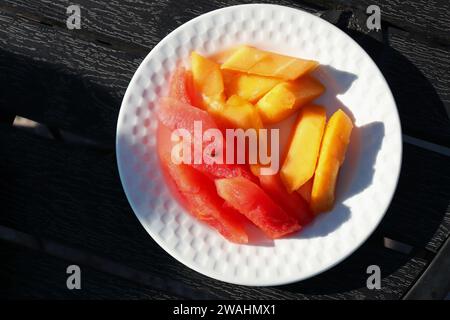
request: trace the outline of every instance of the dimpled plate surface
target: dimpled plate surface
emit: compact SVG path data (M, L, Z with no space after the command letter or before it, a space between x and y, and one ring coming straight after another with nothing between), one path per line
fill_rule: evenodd
M145 58L133 77L125 94L118 119L116 148L119 172L126 195L140 222L155 241L172 256L187 266L207 276L231 283L247 285L280 285L308 278L326 270L340 262L357 249L375 229L386 212L395 190L400 170L402 149L401 130L396 105L386 81L374 63L362 48L343 32L317 16L295 9L276 5L254 4L228 7L207 13L186 23L165 37ZM326 106L328 117L340 106L353 117L355 125L346 159L340 173L336 205L333 211L319 216L313 223L298 234L271 242L236 245L225 240L214 230L191 217L172 197L163 179L156 150L156 135L157 121L154 113L156 100L167 93L168 78L179 60L188 65L190 51L196 50L204 54L212 54L238 44L247 44L280 53L320 61L321 67L313 73L328 89L318 102Z

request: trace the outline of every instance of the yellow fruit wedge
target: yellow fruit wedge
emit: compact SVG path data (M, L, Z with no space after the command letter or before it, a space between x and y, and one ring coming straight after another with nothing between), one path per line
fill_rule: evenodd
M275 77L287 80L293 80L315 69L318 65L318 61L300 59L261 50L248 46L241 46L222 64L221 68L265 76Z
M223 79L219 64L202 56L194 51L191 55L191 60L192 74L195 90L199 93L202 106L206 109L211 108L216 109L223 105L225 101Z
M226 83L225 87L225 91L228 96L236 94L252 103L256 102L259 99L275 86L281 82L281 80L277 78L246 74L240 74L234 75L232 79Z
M236 46L238 47L232 47L228 49L218 52L210 56L209 58L219 64L221 64L228 60L230 56L234 54L241 46Z
M264 51L248 46L240 46L221 66L221 68L224 69L247 72L257 63L269 54L269 52Z
M291 82L283 82L276 85L259 100L256 105L260 113L262 119L265 124L270 124L278 122L288 117L302 106L310 102L321 95L325 90L325 88L318 80L308 75Z
M313 212L318 213L331 210L333 206L335 198L335 190L339 169L345 158L345 154L349 143L353 125L352 121L348 115L340 109L332 115L327 125L323 139L317 166L315 173L311 195L311 200L310 205Z
M247 129L251 128L258 129L262 128L262 122L260 118L257 110L254 105L237 95L233 95L226 101L225 105L222 109L218 110L212 112L215 118L218 118L218 122L225 126L229 127Z
M300 111L293 133L289 147L283 164L280 173L281 178L288 192L290 193L298 189L310 179L314 174L326 121L326 114L325 110L322 106L314 105L306 105Z

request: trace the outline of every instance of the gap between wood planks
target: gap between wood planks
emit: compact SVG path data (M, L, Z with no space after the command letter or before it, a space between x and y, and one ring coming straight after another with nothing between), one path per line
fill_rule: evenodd
M226 298L207 293L201 290L192 288L176 281L153 276L145 272L140 271L96 254L92 253L56 242L48 239L44 239L7 227L0 225L0 244L4 241L55 257L59 258L72 263L83 265L102 272L125 279L152 289L157 290L186 299L222 299ZM437 254L424 248L415 248L410 245L384 237L383 240L383 245L386 249L395 251L410 257L420 258L426 261L428 265L425 270L432 264L434 259ZM401 297L403 298L409 291L409 290ZM424 275L423 271L420 276Z
M402 135L403 139L403 142L406 143L431 151L438 153L442 155L450 157L450 148L420 139L404 134Z
M53 139L69 143L78 144L89 146L107 151L113 148L106 148L89 139L83 138L75 134L52 127L50 128L45 125L23 117L16 116L12 124L18 128L22 128L42 137ZM449 157L450 157L450 148L424 140L410 136L411 135L402 134L403 142L430 151Z

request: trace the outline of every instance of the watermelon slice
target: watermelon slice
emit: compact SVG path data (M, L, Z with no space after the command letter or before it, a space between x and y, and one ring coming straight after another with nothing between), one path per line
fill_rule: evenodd
M189 77L189 74L183 66L180 63L176 68L170 79L169 86L169 96L181 102L191 104L193 103L192 89L193 85L191 84L192 80L192 77Z
M172 143L170 139L171 134L171 130L170 130L159 122L157 130L157 150L162 171L163 176L171 193L178 202L182 204L186 208L187 206L185 201L179 191L174 180L170 175L168 171L167 162L168 157L171 153Z
M202 135L205 130L213 128L217 129L214 119L205 111L188 104L181 102L169 97L160 99L157 110L157 115L161 123L168 128L172 130L184 128L194 137L194 121L201 121L203 130ZM193 167L197 170L212 178L226 178L238 176L242 176L253 181L256 181L255 177L250 171L247 165L219 163L208 164L203 161L199 164L194 164L194 161L191 161ZM207 146L210 142L203 142L203 146ZM224 159L225 162L225 151L223 151ZM170 135L167 136L170 142ZM223 147L225 148L225 142Z
M278 174L273 175L260 175L259 178L260 185L283 209L297 220L303 227L313 220L314 216L305 200L297 193L293 193L289 194L286 190Z
M172 162L170 154L171 150L171 143L169 139L171 132L168 128L161 125L158 128L158 138L165 139L158 141L158 152L164 174L169 183L169 187L174 193L176 197L186 209L198 219L208 224L219 231L226 239L236 243L248 243L248 236L245 230L245 222L242 218L241 214L230 208L224 207L224 202L217 194L215 190L214 182L198 171L188 165L182 164L177 165Z
M297 220L287 213L271 199L269 195L255 183L243 177L236 177L232 178L218 179L215 182L218 194L231 206L243 214L258 227L269 237L275 239L297 231L301 229L301 227Z
M218 128L213 118L205 111L195 107L187 103L182 102L170 97L164 97L159 100L156 111L158 118L162 124L172 130L183 128L189 131L192 137L194 136L194 121L200 121L202 125L202 130L205 131L211 128Z
M246 165L232 164L217 164L215 163L211 164L207 164L204 163L200 164L193 164L192 167L201 172L205 174L212 179L223 178L230 178L234 177L241 176L254 182L257 181L255 176L251 172Z
M190 100L190 104L198 108L202 108L203 104L203 100L201 95L200 93L196 91L193 76L192 71L188 70L185 74L185 78L186 90L188 96Z

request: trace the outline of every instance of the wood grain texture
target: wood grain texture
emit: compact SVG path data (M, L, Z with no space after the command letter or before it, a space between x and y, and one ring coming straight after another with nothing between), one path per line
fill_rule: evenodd
M113 39L121 40L148 47L152 46L165 35L157 32L162 27L166 32L200 14L226 6L247 3L274 3L303 9L312 12L322 11L329 9L352 10L357 9L365 13L368 6L374 4L380 6L382 19L408 31L425 35L426 37L447 43L450 41L450 19L448 13L450 9L450 3L445 0L418 0L405 2L400 0L317 0L295 1L283 0L274 2L266 0L255 1L219 0L210 1L206 0L195 1L195 5L187 0L177 1L173 0L151 1L130 0L122 1L110 1L78 0L77 3L81 6L83 21L83 28ZM49 23L65 24L67 18L66 9L68 5L72 3L68 0L42 0L38 2L23 0L3 0L5 5L26 12L37 13ZM120 34L116 33L120 30Z
M388 83L396 101L400 117L403 133L449 147L450 145L450 48L423 42L419 40L409 33L391 27L383 29L383 32L368 32L364 25L366 17L362 12L349 13L343 12L337 20L336 25L360 44L372 58L380 69Z
M235 0L221 1L199 0L194 2L187 0L175 0L143 1L139 0L111 1L78 0L77 4L81 6L82 26L81 32L91 32L97 34L99 38L103 38L114 43L118 40L123 41L139 47L151 48L170 32L177 27L193 18L204 13L226 6L248 3L271 3L272 1L265 0L253 1L241 1ZM44 0L39 2L23 0L4 0L5 7L13 8L23 13L27 13L45 22L65 26L67 17L66 9L72 2L68 0ZM312 12L318 11L308 6L290 0L280 0L277 4L290 6ZM72 32L76 34L77 30Z
M427 0L401 1L403 0L342 0L306 0L304 2L327 9L333 9L350 10L357 9L365 13L368 5L377 5L380 7L382 20L386 21L410 32L414 34L421 34L434 41L450 44L450 18L448 14L450 11L450 3L445 0L435 0L431 1Z
M390 207L383 221L383 231L385 235L392 239L404 242L418 248L424 248L433 252L437 252L442 244L450 236L450 200L448 196L450 192L450 173L449 158L445 156L410 145L404 144L402 169L397 189Z
M162 278L167 277L186 285L219 297L230 298L271 298L275 299L322 298L371 298L375 293L364 289L367 276L364 269L371 264L382 265L386 291L376 292L377 298L401 298L427 263L382 247L383 224L365 245L343 263L322 275L300 283L284 287L270 288L251 288L232 285L209 279L183 266L168 255L149 237L137 220L128 204L120 184L113 154L102 154L95 150L79 147L71 147L58 142L39 138L17 129L0 127L0 156L3 160L0 164L0 201L3 205L3 213L0 217L0 224L41 237L61 242L74 247L85 249ZM414 223L425 210L420 205L420 199L416 195L416 205L411 204L401 217L398 212L390 213L392 223ZM438 217L420 222L433 229L434 221L442 219L445 213L433 211L429 213ZM432 238L434 231L427 234L420 233L417 238ZM431 166L440 165L438 158ZM420 197L429 197L427 193ZM402 218L397 222L396 217Z
M152 292L160 292L181 299L212 299L216 296L206 295L203 291L199 291L175 281L170 278L162 278L152 274L145 273L123 264L118 263L110 258L97 255L89 251L73 247L41 237L40 238L2 225L0 225L0 241L5 241L9 243L39 252L42 255L47 255L73 263L80 265L91 267L100 272L117 277L123 278L145 287L151 288Z
M0 241L0 298L5 299L124 299L128 300L141 299L173 299L174 296L152 290L148 288L132 282L96 271L84 265L79 265L81 272L81 290L69 290L66 285L68 274L66 273L67 267L73 263L56 258L34 251L13 245L6 242Z
M450 141L450 47L443 47L438 45L426 44L415 39L412 35L390 27L388 31L388 48L378 56L377 62L390 85L399 108L402 123L402 127L409 127L405 132L416 137L428 137L436 143L449 147ZM428 126L427 121L436 123L436 126Z
M114 146L115 128L121 101L128 83L142 59L129 53L124 53L89 42L71 37L66 32L43 25L28 22L21 18L14 18L0 12L0 83L2 87L0 94L0 111L22 116L55 127L79 134L110 146Z
M57 27L51 27L9 14L0 14L0 33L5 52L0 50L0 67L4 73L0 77L5 88L0 99L0 107L8 111L12 109L19 114L51 125L76 132L112 145L119 106L131 76L146 53L146 49L130 53L126 48L114 49L108 46L100 45L78 37L76 32ZM364 29L365 15L352 14L346 23L337 22L338 26L356 40L373 58L384 74L393 92L398 105L404 132L410 135L450 147L450 92L450 53L448 48L426 44L414 38L410 34L389 28L384 35L368 33ZM158 34L164 35L181 23L190 19L200 12L213 8L201 1L194 11L180 9L180 17L173 21L169 18L165 24L158 24ZM128 33L131 39L133 32L153 27L147 23L138 28L124 24L116 25L110 20L110 36ZM150 41L147 46L155 44L156 38L146 36ZM114 12L118 21L125 18L120 16L121 12ZM389 46L380 41L379 36L384 37ZM92 19L92 27L101 20ZM30 5L29 10L42 10ZM136 9L133 14L146 14ZM95 6L91 3L93 11Z

